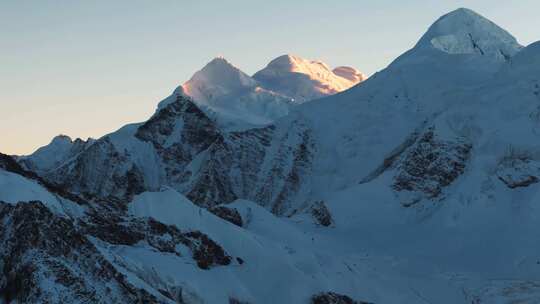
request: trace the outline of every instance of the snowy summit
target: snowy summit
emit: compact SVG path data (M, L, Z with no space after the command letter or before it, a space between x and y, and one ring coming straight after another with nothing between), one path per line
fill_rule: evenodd
M314 61L305 59L292 55L283 55L273 60L262 70L254 74L253 78L257 80L267 88L276 92L289 96L298 102L302 102L334 94L345 90L366 79L365 75L353 68L349 67L342 67L336 68L333 72L328 65L321 61Z
M199 71L194 74L191 79L184 83L182 86L184 93L190 96L199 102L208 103L222 96L246 89L254 88L257 84L252 78L234 66L222 57L217 57L206 65Z
M273 60L263 69L251 77L222 57L215 58L192 76L189 80L176 89L175 93L189 97L224 128L236 130L259 126L267 125L279 118L287 115L292 108L299 104L343 91L365 80L366 76L352 67L338 67L333 71L324 63L320 61L313 61L290 55L283 55Z
M460 8L441 17L431 26L425 35L421 38L416 47L432 47L451 54L478 54L493 57L502 60L507 60L518 52L521 48L514 37L494 23L473 11L465 8Z

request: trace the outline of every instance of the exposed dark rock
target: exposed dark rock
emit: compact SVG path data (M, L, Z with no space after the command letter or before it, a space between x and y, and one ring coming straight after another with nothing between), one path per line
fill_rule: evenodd
M125 218L113 213L108 213L100 212L98 213L92 213L78 224L82 229L83 233L90 235L110 244L119 245L133 245L139 242L144 241L157 250L161 252L172 253L181 256L181 252L177 250L179 245L186 247L191 251L192 257L201 269L209 269L214 266L221 265L229 265L231 261L231 257L227 255L223 248L211 239L205 234L199 231L193 231L183 232L173 225L166 225L151 218L144 219L134 218Z
M166 148L167 143L174 142L182 143L189 148L190 152L199 152L207 148L220 136L219 132L212 121L188 98L178 95L176 101L171 103L162 109L161 109L137 130L136 137L144 141L149 141L157 148L161 149ZM182 127L179 134L173 134L176 127ZM177 119L183 119L183 124L178 126ZM180 138L171 138L172 135L180 135Z
M74 194L69 192L65 189L59 186L47 181L33 172L25 169L14 159L10 156L0 153L0 168L12 173L14 173L35 181L37 182L49 191L60 196L64 198L72 201L79 204L86 204L85 200L78 196Z
M214 122L189 99L178 94L175 101L162 108L138 129L135 135L140 140L152 143L164 163L167 176L170 184L180 184L186 182L191 173L185 170L186 165L193 160L194 157L210 147L216 141L223 138Z
M88 238L88 235L110 245L130 246L142 241L159 251L181 255L179 247L187 248L200 269L207 269L219 265L230 265L231 259L222 248L205 234L199 231L182 232L177 227L161 223L151 218L145 219L124 217L121 209L90 205L87 215L75 221L55 215L40 202L20 203L14 205L0 202L0 281L0 302L37 303L69 303L74 302L97 303L164 303L163 299L157 298L146 291L133 286L101 253ZM169 288L160 292L164 297L175 300L182 299L181 293Z
M24 176L28 178L32 177L36 177L36 175L29 172L22 168L11 156L0 153L0 168L4 169L4 170Z
M314 304L372 304L372 303L361 301L356 301L351 298L347 296L332 292L324 292L313 296L311 299L311 303Z
M510 188L512 189L522 187L526 187L532 184L538 183L539 182L539 178L535 176L529 175L524 177L523 177L518 180L511 180L500 177L498 178L502 181Z
M229 203L239 198L233 190L232 182L229 176L229 169L231 168L233 161L232 159L233 153L223 139L218 139L208 150L209 157L204 165L196 175L195 181L190 185L189 190L186 196L195 203L200 206L207 208L224 203Z
M209 269L213 265L229 265L231 262L231 257L226 254L222 247L212 240L205 234L201 232L197 231L193 231L185 234L185 237L189 239L192 242L189 244L193 253L193 257L196 261L198 266L202 269Z
M239 198L250 198L252 194L257 187L258 178L264 158L266 154L266 149L270 144L272 134L274 130L273 126L262 128L249 130L242 132L233 132L214 143L208 150L208 157L203 167L195 175L195 182L190 185L190 189L186 196L198 205L206 207L229 203Z
M532 159L526 154L519 155L516 153L512 153L502 159L498 166L496 174L499 180L501 180L508 188L513 189L523 187L527 187L540 181L540 162Z
M397 167L397 173L394 179L393 189L399 192L406 192L413 193L428 198L435 198L440 195L444 187L448 186L460 176L464 172L467 160L469 159L472 146L463 139L457 138L451 141L438 138L433 128L430 128L406 153L400 161ZM403 203L406 207L417 201Z
M147 160L156 164L142 166L136 151L121 148L113 142L113 137L104 137L95 141L74 157L53 170L48 171L44 178L52 184L83 197L86 201L93 200L127 202L140 192L156 190L158 186L167 185L181 192L197 205L207 208L231 202L239 198L255 201L278 215L291 214L293 202L303 198L303 192L309 191L310 172L315 151L315 146L310 129L304 121L293 121L289 127L278 130L273 126L228 133L220 131L213 121L188 98L178 95L175 101L163 106L148 121L134 129L134 136L131 140L137 145L142 141L151 144L149 155L154 158Z
M140 228L129 222L122 223L122 219L117 216L103 216L93 215L79 223L83 233L90 235L108 243L116 245L133 245L145 239L145 235Z
M71 303L75 302L96 303L117 303L121 302L142 303L163 303L145 290L139 289L129 283L123 274L119 273L100 253L95 247L77 228L71 220L54 215L40 202L11 204L0 203L0 242L2 246L0 250L0 300L5 302L30 303Z
M272 126L240 132L234 132L213 143L205 155L205 163L194 176L194 181L189 187L186 196L200 206L207 207L229 203L239 198L251 200L259 203L278 215L285 215L292 211L291 204L303 190L308 183L315 147L309 127L300 122L294 122L291 127L292 132L278 131ZM272 149L272 153L267 152Z
M313 157L314 143L310 131L304 130L300 135L299 133L301 139L299 144L294 147L292 164L288 169L288 173L285 178L283 187L272 204L273 206L271 210L275 215L283 215L291 210L289 203L300 190L303 183L309 174L311 167Z
M229 299L229 304L250 304L250 302L238 300L238 299L231 297Z
M316 201L318 202L314 202L309 208L309 211L312 216L315 220L317 224L327 227L333 224L333 221L332 216L330 212L323 201Z
M126 192L127 197L132 197L145 191L146 190L145 188L144 177L143 175L136 165L133 165L132 167L126 174L127 187Z
M208 209L208 210L215 215L227 221L240 227L244 226L243 225L243 221L241 216L239 212L234 208L226 206L216 206L214 207Z

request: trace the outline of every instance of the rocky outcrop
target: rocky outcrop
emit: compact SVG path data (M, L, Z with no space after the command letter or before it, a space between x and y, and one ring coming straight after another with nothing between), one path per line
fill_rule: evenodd
M536 160L532 159L532 157L524 153L511 153L503 158L497 167L496 174L499 180L503 182L507 187L511 189L523 187L527 187L533 184L540 182L540 162Z
M239 198L255 201L278 215L284 215L293 211L294 201L301 200L302 195L309 183L309 175L315 150L315 145L310 130L300 122L294 122L286 133L272 126L241 132L234 132L226 135L223 141L218 140L210 147L205 155L204 164L194 177L186 196L196 203L201 206L208 207L231 202Z
M0 240L3 245L0 249L0 301L24 303L57 303L78 302L101 303L169 303L165 298L176 300L176 293L158 291L158 297L145 289L136 288L120 269L126 266L102 252L111 246L149 246L153 250L166 254L172 254L182 257L188 252L199 269L206 270L219 266L230 265L233 260L221 246L204 233L198 230L182 231L175 226L166 225L151 218L134 218L123 216L121 208L108 206L90 205L85 215L76 219L72 219L54 214L42 203L36 202L9 204L0 201ZM236 258L238 265L243 264L243 260L239 257ZM145 277L148 273L135 274Z
M251 304L250 302L246 301L242 301L238 299L231 297L229 299L229 304Z
M77 228L71 220L54 215L40 202L12 204L0 203L0 240L3 245L0 249L1 262L0 299L8 303L14 302L23 303L65 303L72 302L111 303L129 302L136 303L166 303L149 293L132 285L122 273L118 272L115 268Z
M198 154L207 149L216 141L222 139L221 135L214 123L188 98L178 95L175 101L160 109L150 119L137 129L135 136L139 140L150 143L153 145L163 164L168 181L172 184L177 184L186 182L191 172L186 172L185 168Z
M313 218L317 224L326 227L332 226L333 222L332 216L329 210L323 201L315 201L308 209L308 211Z
M438 197L444 188L448 186L458 178L465 170L466 163L469 158L472 146L464 138L455 138L451 140L440 138L436 133L434 128L429 128L418 140L414 145L407 150L397 164L396 173L392 187L395 191L403 193L407 196L402 203L405 206L409 206L417 202L423 198L432 199Z
M205 162L194 175L190 184L185 187L186 196L195 203L200 206L207 208L224 203L229 203L237 199L238 197L233 188L232 182L230 178L230 170L234 163L232 147L223 140L221 138L211 146L208 151L203 157L205 157Z
M180 231L176 226L166 225L151 218L143 219L126 218L121 216L109 213L97 212L99 213L93 213L86 218L79 222L81 230L84 234L90 235L110 244L131 246L143 241L156 250L165 253L172 253L182 257L182 252L180 248L183 247L189 250L193 259L201 269L209 269L216 266L230 265L232 259L219 244L218 244L201 231Z
M268 153L268 157L265 157L261 170L258 175L254 189L247 198L253 201L258 202L277 215L287 215L294 211L295 204L302 200L309 188L310 182L310 174L315 152L315 144L310 130L303 122L295 121L289 126L289 130L285 133L275 132L273 144L269 149L273 153Z
M81 194L88 198L113 199L128 201L135 195L147 190L162 183L170 185L178 189L183 189L181 185L189 180L192 173L186 167L193 159L211 146L214 142L223 139L211 121L187 98L178 95L176 100L163 107L147 122L137 127L132 137L127 139L126 147L122 148L123 142L118 146L117 140L113 135L104 137L98 140L73 159L44 176L48 180L72 192ZM139 156L140 142L151 144L154 150L149 153L158 157L154 159ZM149 168L153 171L148 172Z
M35 176L35 174L30 173L32 172L27 171L14 159L11 156L0 153L0 168L6 170L6 171L14 173L27 177Z
M220 246L205 234L199 231L192 231L183 235L186 237L188 246L189 246L193 253L193 258L197 263L198 267L202 269L208 269L214 265L228 265L231 263L231 259L225 252L221 246Z
M83 199L76 195L59 186L52 183L42 178L35 173L27 170L22 167L13 157L0 153L0 169L20 175L24 177L35 181L44 187L49 191L59 196L80 204L84 204L86 203Z
M351 298L348 296L340 294L333 292L324 292L313 296L311 299L311 304L372 304L372 303L361 301L356 301Z
M240 227L244 226L243 225L243 221L241 216L239 212L234 208L226 206L216 206L214 207L208 209L208 210L215 215L231 223Z

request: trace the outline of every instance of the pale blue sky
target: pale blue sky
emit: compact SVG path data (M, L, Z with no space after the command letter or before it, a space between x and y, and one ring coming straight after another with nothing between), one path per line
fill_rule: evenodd
M182 1L66 1L54 0L48 1L0 0L0 151L6 153L28 154L60 133L76 137L99 137L127 123L145 120L154 110L158 102L215 56L222 55L250 75L281 54L290 53L311 59L321 59L331 66L350 65L370 74L385 67L393 59L414 45L430 24L443 14L459 7L468 7L489 18L513 34L524 45L540 39L539 1L508 1L478 0L474 1L424 0L397 1L327 0L294 1L290 0Z

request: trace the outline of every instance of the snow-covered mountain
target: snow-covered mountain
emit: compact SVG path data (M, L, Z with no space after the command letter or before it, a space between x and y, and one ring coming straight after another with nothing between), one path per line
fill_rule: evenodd
M263 86L271 90L290 97L299 103L331 95L345 90L366 79L366 76L354 68L348 67L339 67L333 70L326 64L320 61L314 61L308 60L292 55L283 55L273 60L262 70L254 74L253 78L260 82Z
M365 76L354 68L346 67L339 67L335 69L340 75L336 74L325 64L319 61L311 61L290 55L283 55L272 61L268 66L251 77L246 74L221 57L215 58L202 69L194 74L192 78L176 89L175 93L190 97L207 115L217 122L221 128L238 130L251 128L270 124L275 120L288 114L293 107L301 103L318 98L331 95L344 90L364 80Z
M261 87L259 83L223 58L215 58L202 69L194 74L192 78L179 87L175 92L191 98L205 113L219 124L221 128L230 129L243 129L270 124L273 120L286 115L294 103L289 97L273 92Z
M411 49L361 85L327 97L294 106L294 110L266 126L232 131L222 126L201 103L234 102L220 97L265 84L257 75L252 78L230 67L220 58L210 66L211 75L228 74L227 83L202 72L192 78L193 87L177 89L147 122L130 125L90 143L82 150L37 173L28 172L10 157L0 156L0 215L3 258L0 297L5 301L33 302L264 303L540 303L540 246L538 194L540 189L540 124L540 43L522 48L510 34L470 9L458 9L438 19ZM337 68L334 73L344 79L362 78L351 68ZM292 73L291 58L275 59L286 63L265 70ZM309 73L323 79L329 69L309 62ZM287 97L289 86L268 87L264 89ZM36 156L33 167L18 159L27 169L44 167Z

